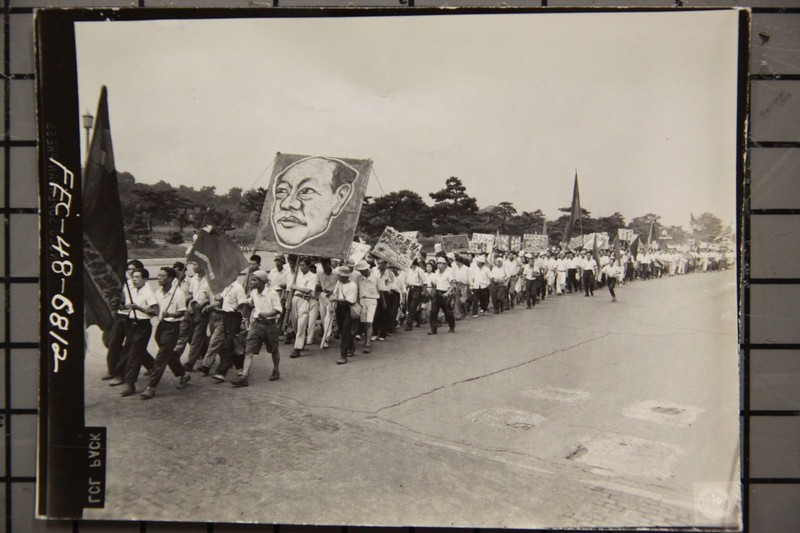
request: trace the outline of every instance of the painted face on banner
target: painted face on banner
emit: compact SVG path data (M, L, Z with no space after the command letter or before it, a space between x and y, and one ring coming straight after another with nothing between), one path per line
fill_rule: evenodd
M273 193L275 198L271 215L271 223L278 242L285 247L296 247L324 234L329 229L333 219L339 215L353 194L353 183L358 176L358 172L354 168L339 160L321 157L310 157L296 162L288 167L275 178Z

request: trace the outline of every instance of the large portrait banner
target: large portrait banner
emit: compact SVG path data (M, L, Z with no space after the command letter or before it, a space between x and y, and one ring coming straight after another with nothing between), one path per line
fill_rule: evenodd
M347 257L355 232L372 164L369 160L277 153L257 232L254 248L269 251L337 258Z

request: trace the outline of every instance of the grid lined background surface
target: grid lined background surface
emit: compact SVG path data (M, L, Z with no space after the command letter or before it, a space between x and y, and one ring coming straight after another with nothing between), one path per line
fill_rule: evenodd
M4 224L0 233L0 311L0 402L4 432L0 445L0 530L19 532L36 531L112 532L245 531L265 530L326 532L368 528L85 522L46 522L34 520L38 367L38 223L33 38L33 8L46 6L113 7L233 7L386 6L406 8L440 6L604 7L746 6L753 8L751 42L749 152L746 171L744 240L753 239L743 293L746 314L741 403L745 527L755 533L800 531L800 337L800 117L800 8L798 0L448 0L249 0L65 0L3 0L2 78L3 82L3 145L0 154L3 182L0 194Z

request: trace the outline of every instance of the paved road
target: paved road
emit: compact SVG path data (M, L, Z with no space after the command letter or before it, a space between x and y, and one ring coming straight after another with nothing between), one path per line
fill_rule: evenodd
M735 505L725 508L725 484L738 481L738 368L734 272L730 271L631 283L619 288L616 304L601 290L592 299L573 294L549 299L541 306L458 322L456 333L427 337L423 331L401 332L342 366L334 364L338 351L311 349L300 359L289 359L285 347L281 381L266 381L272 364L261 354L248 389L217 385L195 373L188 389L175 390L168 375L151 401L120 397L101 380L104 354L95 331L90 332L87 361L86 424L107 426L110 439L107 509L86 511L85 517L225 522L242 520L281 523L505 527L650 526L737 524Z

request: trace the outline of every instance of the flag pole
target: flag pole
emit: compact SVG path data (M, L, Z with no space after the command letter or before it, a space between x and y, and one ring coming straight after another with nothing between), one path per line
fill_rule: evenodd
M128 285L127 279L124 284L126 288L128 296L132 306L134 305L133 299L129 284ZM138 316L135 308L131 307L134 315L134 319L138 321Z

